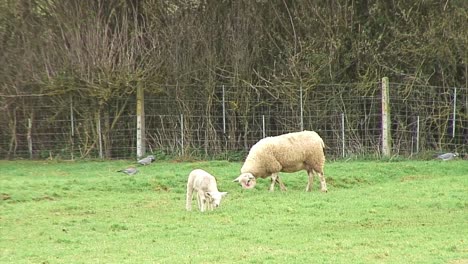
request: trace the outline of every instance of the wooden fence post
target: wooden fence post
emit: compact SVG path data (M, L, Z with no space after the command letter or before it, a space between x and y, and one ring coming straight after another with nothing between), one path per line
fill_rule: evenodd
M136 107L137 121L137 143L137 159L142 158L145 154L145 141L146 137L145 132L145 121L144 100L144 90L142 86L138 84L137 91L137 103Z
M389 94L389 81L388 77L382 77L382 99L381 97L382 104L382 155L388 158L391 154L392 143L391 140L391 129L390 108L389 101L390 103Z

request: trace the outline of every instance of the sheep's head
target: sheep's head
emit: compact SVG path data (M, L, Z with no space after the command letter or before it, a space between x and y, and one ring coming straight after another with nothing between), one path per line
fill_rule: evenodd
M239 182L244 189L251 189L255 187L256 183L256 178L250 173L243 173L237 178L232 182Z
M209 201L215 208L219 206L221 202L222 197L228 194L226 193L228 192L220 192L214 191L212 192L207 192L206 191L205 196Z

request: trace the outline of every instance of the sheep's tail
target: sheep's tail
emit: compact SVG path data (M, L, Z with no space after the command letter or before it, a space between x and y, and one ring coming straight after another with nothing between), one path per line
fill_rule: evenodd
M320 138L320 142L323 149L325 149L327 147L324 142L322 138Z
M321 146L322 146L322 149L328 148L325 144L322 138L317 132L313 131L311 132L315 133L314 137L313 135L314 141L317 137L319 141Z

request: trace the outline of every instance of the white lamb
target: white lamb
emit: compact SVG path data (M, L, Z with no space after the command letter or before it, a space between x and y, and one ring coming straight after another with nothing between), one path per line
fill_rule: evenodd
M217 186L216 180L214 176L203 170L199 169L194 169L189 175L187 184L186 203L186 207L187 211L190 211L192 206L193 191L197 192L197 198L198 206L201 212L204 212L206 209L213 210L213 207L217 207L220 205L222 197L228 193L226 192L219 192Z
M314 173L318 173L322 192L327 192L327 188L323 170L325 161L324 149L324 143L322 139L316 132L310 131L304 131L300 132L290 133L274 137L269 137L262 139L252 147L241 169L241 175L233 181L240 183L244 188L253 188L256 182L255 178L268 178L271 174L271 180L270 191L274 191L274 186L277 181L279 183L281 190L287 190L279 176L279 172L294 172L302 170L306 170L308 174L308 183L305 191L310 192L312 188Z

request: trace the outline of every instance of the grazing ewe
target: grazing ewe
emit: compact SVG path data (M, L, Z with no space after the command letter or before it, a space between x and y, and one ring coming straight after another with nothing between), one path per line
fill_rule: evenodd
M147 165L151 164L155 159L156 158L152 155L150 155L138 161L139 164L144 166Z
M241 175L233 181L238 182L245 188L251 188L255 181L250 181L255 178L268 178L271 174L271 180L270 191L274 191L274 186L277 181L279 183L281 190L287 190L279 176L279 172L294 172L302 170L306 170L308 174L308 183L306 189L308 192L312 189L314 173L318 173L322 192L327 192L327 188L323 170L325 161L324 149L324 143L322 139L316 132L310 131L303 131L272 137L263 138L252 147L241 169ZM245 184L251 182L250 186Z
M192 204L193 191L197 192L197 200L200 211L204 213L205 209L213 210L213 207L217 207L220 205L222 197L228 193L226 192L219 192L217 186L216 180L214 176L205 171L200 169L197 169L192 171L189 175L187 184L186 203L186 210L190 212Z

